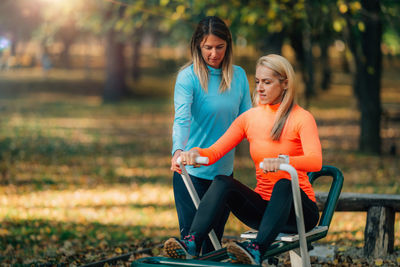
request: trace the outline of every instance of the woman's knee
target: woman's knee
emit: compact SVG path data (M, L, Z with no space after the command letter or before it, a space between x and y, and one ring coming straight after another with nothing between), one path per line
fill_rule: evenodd
M291 185L291 181L287 179L281 179L277 181L274 186L273 191L286 192L291 192L292 188Z
M225 187L232 185L234 180L233 179L231 176L221 175L217 175L214 179L213 183L219 184Z
M209 189L209 191L214 192L218 192L218 194L223 194L221 193L227 194L225 193L232 191L230 190L233 186L233 178L229 176L221 175L219 175L215 177Z

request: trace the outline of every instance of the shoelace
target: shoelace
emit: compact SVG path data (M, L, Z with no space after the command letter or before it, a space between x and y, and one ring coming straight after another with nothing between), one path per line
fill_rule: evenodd
M189 249L188 242L193 242L195 241L195 237L192 233L192 235L188 234L190 235L185 236L183 240L185 242L181 242L185 247L187 251Z
M257 250L258 252L259 248L259 245L255 243L252 242L248 244L248 247L254 250Z
M192 233L192 235L188 235L184 237L184 240L191 241L192 242L193 241L194 243L195 239L195 237Z

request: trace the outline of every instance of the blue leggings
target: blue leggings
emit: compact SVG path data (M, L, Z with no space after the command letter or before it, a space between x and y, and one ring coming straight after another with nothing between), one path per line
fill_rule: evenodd
M180 174L174 171L173 184L175 203L177 211L181 238L182 239L188 234L193 221L193 219L196 213L196 209L184 183ZM213 222L213 227L209 228L214 230L220 242L223 235L225 225L230 213L228 207L224 206L219 208L217 218ZM209 188L212 183L212 180L203 179L190 175L193 184L198 194L200 199L202 199L204 195ZM202 246L202 253L204 254L215 250L210 240L207 236L208 232L207 232L206 236L201 240L205 240Z
M291 233L297 233L297 227L291 185L291 181L287 179L281 179L275 184L270 201L263 200L260 195L249 188L232 177L220 175L215 178L210 187L203 197L193 221L190 231L200 243L218 221L219 216L227 205L230 210L237 218L248 226L259 231L255 241L259 244L261 253L264 253L280 232ZM316 203L308 198L304 191L300 189L301 193L302 205L304 216L305 230L308 231L315 227L319 219L319 212Z

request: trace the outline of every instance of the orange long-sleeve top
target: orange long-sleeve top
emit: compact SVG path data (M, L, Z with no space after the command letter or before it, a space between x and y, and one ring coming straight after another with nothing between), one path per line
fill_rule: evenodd
M290 175L286 172L282 171L265 173L259 168L259 164L265 158L276 158L279 154L288 155L290 164L297 170L299 181L299 185L312 201L316 201L314 192L307 176L307 172L318 171L322 168L322 155L317 126L314 117L307 111L297 105L294 106L288 118L284 127L279 141L273 141L270 134L275 118L277 110L280 104L274 105L260 105L247 111L238 117L231 125L224 135L210 147L205 149L197 148L201 156L209 157L209 165L216 162L245 138L248 139L250 146L250 153L255 165L257 184L255 190L263 199L268 200L270 199L274 185L279 179L284 178L290 179Z

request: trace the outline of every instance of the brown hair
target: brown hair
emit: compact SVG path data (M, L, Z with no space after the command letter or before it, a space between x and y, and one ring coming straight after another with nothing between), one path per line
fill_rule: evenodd
M233 60L232 37L229 29L223 20L215 16L209 16L202 19L198 24L191 40L191 54L192 60L183 67L184 68L193 63L194 72L199 79L201 85L204 90L208 92L208 85L209 71L206 63L202 56L200 44L206 36L211 34L216 36L223 40L227 43L226 51L221 65L222 71L222 76L220 86L220 91L223 92L229 89L230 87L233 75Z

